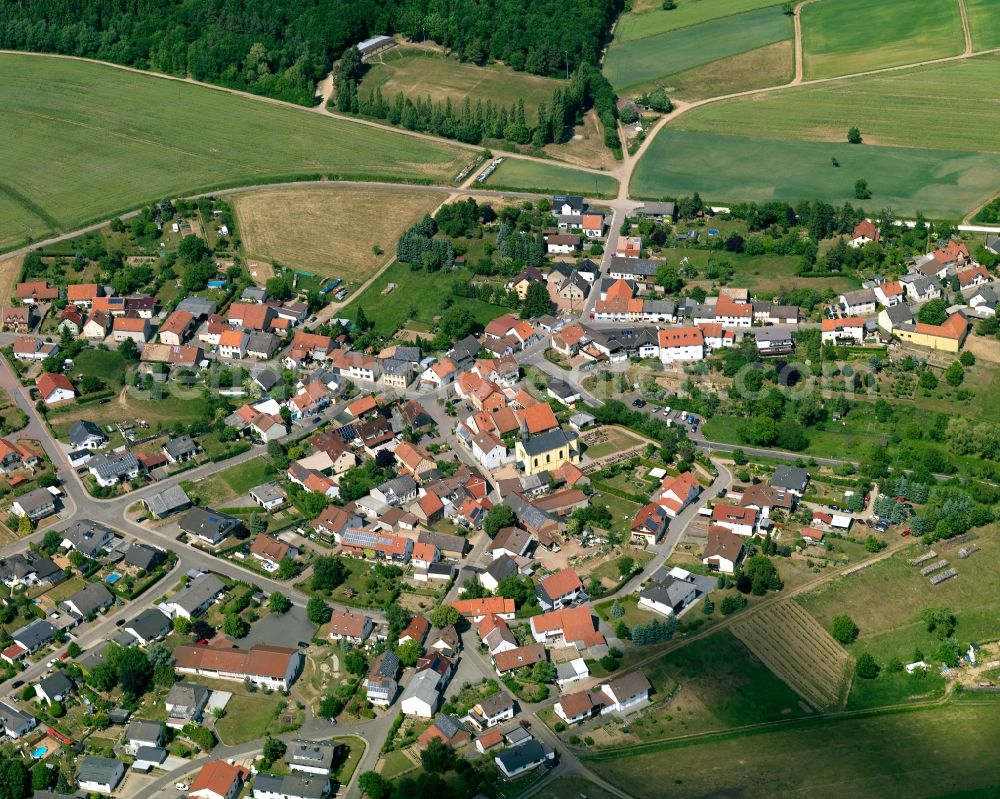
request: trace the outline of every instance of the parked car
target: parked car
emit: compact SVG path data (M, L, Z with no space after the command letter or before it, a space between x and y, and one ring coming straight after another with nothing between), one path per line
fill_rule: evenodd
M632 402L632 406L636 408L643 408L646 404L645 400L641 398L637 398Z
M12 688L16 689L22 687L24 684L24 680L18 679L20 680L15 680L12 684Z
M908 528L901 532L901 536L903 537L910 536L912 531Z

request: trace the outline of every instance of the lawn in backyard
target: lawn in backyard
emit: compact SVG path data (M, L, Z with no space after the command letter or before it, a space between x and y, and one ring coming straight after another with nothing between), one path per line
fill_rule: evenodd
M125 358L115 350L102 350L89 348L83 350L74 358L73 375L85 376L92 375L102 380L108 388L118 388L121 378L125 372Z
M801 12L805 75L809 79L850 74L890 66L913 63L959 54L963 51L964 41L958 1L954 0L882 0L874 4L861 0L838 0L834 2L811 3L804 6Z
M474 276L466 269L441 270L434 272L413 269L408 265L396 261L345 308L342 315L350 319L355 319L358 307L363 308L367 317L382 334L391 335L409 319L432 325L435 316L441 315L452 302L458 302L472 313L478 323L483 326L496 317L509 313L510 309L477 300L455 297L452 293L453 286L466 284ZM390 293L382 294L390 283L396 286Z
M229 746L263 738L270 723L277 713L279 701L276 697L263 695L259 692L255 694L233 694L226 706L226 712L224 717L216 721L216 730L221 741Z
M851 276L841 275L826 277L808 277L796 275L802 265L799 257L775 255L752 256L721 251L678 247L674 248L664 248L660 254L672 265L681 265L685 259L701 271L711 262L729 262L734 268L734 273L727 286L752 289L755 295L766 292L786 292L796 288L812 288L821 292L828 288L838 292L846 291L857 287L857 283ZM714 286L713 281L693 280L688 282L703 285L708 289Z
M837 719L802 720L786 728L669 744L606 753L584 758L587 766L609 782L624 788L637 799L678 799L689 797L739 797L743 799L771 799L776 796L808 796L817 799L841 799L845 796L867 799L905 796L986 798L1000 781L1000 762L995 756L997 703L963 701L913 712ZM738 769L719 764L739 763ZM965 792L953 793L959 783Z
M241 498L252 488L275 478L276 473L273 465L268 458L255 458L233 466L189 484L188 492L193 492L204 505L219 505L236 498Z
M491 175L483 184L486 188L536 192L546 194L578 194L589 197L609 197L616 196L618 191L618 181L611 176L585 172L558 164L507 158Z
M516 71L500 63L481 66L474 64L461 62L456 58L425 49L404 46L391 51L370 65L358 89L363 97L379 88L385 99L391 102L399 92L415 101L429 98L434 102L444 102L449 99L458 111L467 96L474 108L478 100L509 108L523 99L529 120L533 120L539 103L543 102L549 105L554 91L565 87L566 81Z
M835 615L848 614L860 628L858 640L846 648L853 656L868 651L883 665L893 657L906 664L914 661L917 649L932 666L932 672L920 680L904 673L895 675L883 672L873 681L855 679L848 707L877 706L940 694L944 684L937 672L940 661L933 655L940 642L935 633L928 632L920 614L927 607L947 607L954 611L958 621L954 636L962 643L994 640L997 636L997 620L1000 616L1000 599L994 589L1000 576L998 525L976 531L977 538L971 543L981 548L967 559L958 559L957 551L961 543L935 542L932 547L939 557L932 560L947 559L959 572L958 576L933 587L908 561L924 553L925 548L918 545L911 546L858 573L837 578L796 599L828 630Z
M991 49L1000 46L1000 5L994 0L964 0L969 22L975 50Z
M854 150L864 151L874 144L918 148L917 152L907 151L906 157L920 159L919 148L1000 153L1000 126L996 126L995 90L1000 81L1000 53L970 59L847 80L822 83L714 103L682 115L675 124L678 130L735 134L756 139L845 143L849 127L858 126L865 143L851 146ZM951 183L971 181L972 175L951 174L946 156L939 165L918 162L924 181L936 192ZM851 172L851 187L858 176L867 178L874 192L882 191L862 169L864 162L851 162L843 151L830 151L816 169L830 165L830 155L840 158L841 170ZM710 165L713 173L731 169L730 163L717 161L717 154L710 147L698 166ZM942 113L962 120L962 125L940 125L939 118ZM806 9L824 7L824 2L817 2ZM793 166L798 157L793 149L790 154ZM995 160L992 184L997 184ZM743 153L743 157L758 157L752 153ZM653 160L661 160L666 150ZM840 8L835 2L827 7Z
M231 197L245 251L249 258L265 261L275 261L285 266L306 270L325 277L337 277L346 282L362 282L387 262L402 232L426 213L431 213L448 195L410 190L349 187L332 184L322 187L271 189L241 194Z
M613 40L604 62L604 73L616 90L634 89L647 86L668 76L705 64L791 38L793 30L792 22L779 5L724 17L689 27L673 30L628 41Z
M136 389L129 388L106 403L91 403L85 406L85 411L75 406L69 406L65 412L49 413L48 422L60 437L64 437L69 428L82 416L103 427L107 424L118 421L132 423L139 419L146 420L154 431L158 424L167 426L178 423L188 423L204 417L207 405L199 392L184 390L184 394L170 394L158 399Z
M3 184L17 187L17 204L30 211L41 208L52 227L67 230L167 196L200 191L223 185L246 185L302 175L331 175L345 177L451 181L468 159L468 151L443 142L438 143L207 88L87 62L22 54L0 54L0 71L5 76L0 89L0 136L5 142ZM0 240L14 240L25 231L26 219L22 213L0 213Z
M874 195L864 203L870 208L891 207L898 213L911 214L921 210L933 218L957 218L994 192L1000 177L1000 155L876 145L855 146L844 143L778 140L669 129L660 133L639 162L631 184L631 193L637 197L683 196L699 192L706 200L720 202L781 200L794 203L803 198L821 199L838 206L846 202L856 203L854 183L863 177Z

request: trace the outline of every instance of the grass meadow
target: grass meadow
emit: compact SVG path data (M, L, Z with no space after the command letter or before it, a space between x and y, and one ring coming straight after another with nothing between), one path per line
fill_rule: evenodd
M672 98L691 100L782 85L793 78L793 49L791 40L785 40L731 56L669 76L665 80Z
M508 107L523 99L529 119L534 119L540 101L549 104L554 91L564 85L564 81L516 71L502 64L483 66L460 62L456 59L424 48L396 48L383 56L381 62L372 64L362 80L360 90L363 96L379 87L384 97L390 100L400 92L414 100L429 97L435 102L449 99L460 108L465 97L469 97L474 105L477 100L492 100L494 104Z
M546 193L572 193L592 197L612 197L617 195L618 181L610 176L580 171L569 167L526 160L507 158L482 185L490 189L505 189Z
M0 138L5 142L3 183L14 187L23 207L39 206L51 219L50 226L65 230L119 213L162 197L203 191L220 186L258 183L305 175L450 182L468 158L466 151L445 143L437 143L180 82L143 75L95 63L18 54L0 56ZM15 240L25 230L25 214L0 213L0 240Z
M615 89L635 89L658 82L670 75L783 40L792 38L792 19L783 14L778 6L730 16L686 28L666 32L631 41L613 40L605 58L604 72Z
M685 799L715 797L747 799L800 796L815 799L884 799L898 796L985 799L1000 781L1000 762L995 757L998 702L965 700L910 712L885 715L796 721L785 727L633 749L631 755L619 751L584 757L587 766L609 782L625 787L637 799Z
M366 315L379 332L390 335L408 320L413 320L431 329L434 317L442 314L452 298L451 289L454 284L466 284L473 276L467 269L446 270L430 273L423 270L413 271L409 265L396 262L348 305L340 315L353 320L359 307L363 308ZM511 310L477 300L461 298L459 302L471 312L479 324L483 325ZM381 294L390 282L396 284L396 288L388 294Z
M854 187L856 179L866 179L873 196L863 204L868 208L893 207L898 213L911 214L921 210L934 218L957 218L995 192L1000 175L999 154L809 141L785 141L774 138L723 135L670 128L657 135L637 167L630 187L633 197L687 196L697 191L708 200L719 202L820 199L839 205L846 201L855 202ZM743 130L738 113L726 126L734 130ZM683 118L685 125L708 126L706 121ZM841 166L832 166L834 157Z
M624 14L616 26L614 34L617 41L626 42L644 38L695 25L723 17L731 16L766 7L780 5L771 0L679 0L675 9L669 11L663 10L661 2L646 2L646 0L637 0L633 3L634 11Z
M957 0L881 0L877 4L864 0L838 0L834 2L819 2L806 5L801 12L805 74L806 78L830 77L959 54L964 50L964 39Z
M715 133L735 133L756 138L845 143L848 127L858 126L866 144L854 146L860 150L871 144L1000 153L1000 127L996 124L998 105L996 86L1000 85L1000 53L967 60L856 79L795 88L707 105L677 119L677 129ZM962 124L942 124L942 114L960 120Z
M324 187L269 189L233 196L231 201L236 213L241 237L248 257L310 271L325 277L338 277L347 282L362 282L385 263L403 231L425 213L430 213L446 198L446 194L401 189L352 188L332 184Z
M1000 47L1000 5L994 0L964 0L969 20L974 49L978 50L989 49Z
M5 185L0 182L0 250L11 249L25 242L38 239L51 232L52 228L49 223L20 202L15 195L7 193Z

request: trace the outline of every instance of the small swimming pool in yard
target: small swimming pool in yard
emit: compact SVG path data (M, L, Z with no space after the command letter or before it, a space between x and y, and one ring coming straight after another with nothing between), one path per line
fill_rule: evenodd
M111 573L106 579L107 584L113 584L117 582L117 581L121 579L121 574L117 573Z
M46 746L39 746L34 749L31 753L31 757L34 759L40 759L45 756L48 750Z

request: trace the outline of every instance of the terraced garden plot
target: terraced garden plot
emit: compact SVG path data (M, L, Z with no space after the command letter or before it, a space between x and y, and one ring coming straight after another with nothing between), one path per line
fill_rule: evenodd
M651 84L666 76L791 38L792 24L789 17L776 8L767 8L727 17L691 27L625 42L614 41L608 51L604 65L604 72L615 89L637 89Z
M791 600L779 603L738 621L732 626L732 632L777 676L817 709L838 708L842 706L846 697L852 659L820 624L799 605Z
M804 7L801 13L805 73L806 79L851 74L868 70L960 54L965 49L958 0L880 0L876 4L865 0L836 0L812 3Z

